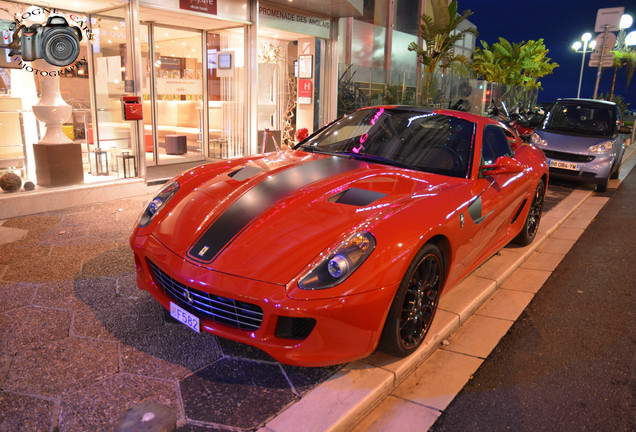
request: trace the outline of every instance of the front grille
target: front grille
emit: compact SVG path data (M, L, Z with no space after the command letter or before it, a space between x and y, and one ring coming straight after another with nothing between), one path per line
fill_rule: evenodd
M542 150L547 158L557 160L572 162L585 163L593 161L596 158L593 156L583 155L561 152L554 151L548 150Z
M166 294L176 303L198 316L207 318L214 321L243 330L256 330L260 327L263 317L263 310L256 305L200 291L185 285L171 278L152 262L148 261L156 281Z

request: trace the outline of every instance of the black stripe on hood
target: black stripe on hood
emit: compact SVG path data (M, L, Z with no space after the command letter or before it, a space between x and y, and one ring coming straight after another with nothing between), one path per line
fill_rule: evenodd
M331 157L297 166L268 177L238 198L235 202L208 227L206 231L188 251L188 256L196 261L209 263L242 231L263 212L272 206L281 199L300 188L320 180L352 170L359 168L364 165L362 162L338 157Z

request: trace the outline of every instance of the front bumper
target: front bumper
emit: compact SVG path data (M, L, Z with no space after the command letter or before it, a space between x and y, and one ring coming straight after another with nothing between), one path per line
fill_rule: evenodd
M388 310L398 285L383 287L361 294L315 300L293 300L285 295L285 286L248 279L209 270L189 262L172 253L152 236L137 236L133 234L129 240L135 256L138 287L147 291L165 308L169 310L171 300L200 318L201 329L219 336L257 347L283 363L302 366L324 366L342 363L365 357L372 353L376 348ZM225 320L211 319L200 314L165 291L155 273L157 268L170 279L180 285L237 302L243 305L252 305L262 310L262 318L255 328L236 326ZM315 320L315 324L308 335L302 334L302 338L294 338L289 326L296 319L303 322ZM156 267L153 271L150 262Z
M549 166L550 178L557 179L571 180L583 183L597 184L606 182L609 178L616 160L616 154L612 154L595 156L593 160L588 162L584 160L583 156L573 154L568 156L568 154L545 151Z

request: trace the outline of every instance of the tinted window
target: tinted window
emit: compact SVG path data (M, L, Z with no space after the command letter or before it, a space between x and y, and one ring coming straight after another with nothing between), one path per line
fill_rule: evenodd
M484 128L484 132L482 148L482 156L485 164L493 164L499 156L512 156L513 153L505 133L503 129L494 125L489 125Z
M605 106L598 104L573 101L558 101L553 107L547 115L543 127L544 130L548 131L569 133L574 135L595 136L605 136L610 137L616 134L616 123L617 125L616 109L612 106Z
M303 143L301 149L351 157L395 165L418 170L466 178L471 159L475 126L473 122L449 116L405 109L391 109L380 108L359 110L338 120Z

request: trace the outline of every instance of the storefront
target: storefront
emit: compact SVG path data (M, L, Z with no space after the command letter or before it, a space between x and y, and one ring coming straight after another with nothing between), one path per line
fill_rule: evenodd
M328 83L335 82L332 73L334 65L332 61L331 29L332 23L330 19L312 16L277 5L261 3L259 7L258 56L258 126L260 147L268 150L280 143L284 145L293 145L295 130L306 129L309 134L325 123L330 116L330 103L336 98Z
M260 153L292 145L298 129L306 129L309 133L336 116L337 74L337 18L345 12L316 13L291 9L288 5L250 2L246 0L212 0L192 2L185 0L141 0L132 2L109 1L77 1L69 11L69 1L52 1L46 6L0 0L0 18L6 44L16 34L16 22L28 26L38 23L44 26L51 15L61 16L81 30L78 61L64 68L53 67L42 59L27 61L5 48L0 65L0 172L12 171L44 188L136 177L144 178L156 167L185 162L195 163Z

